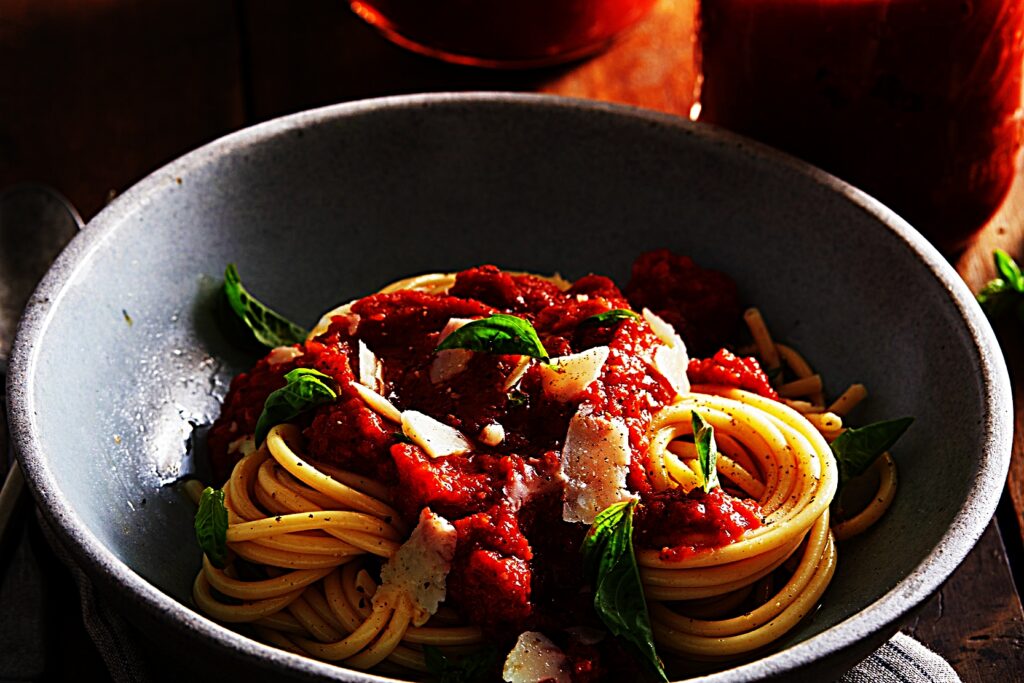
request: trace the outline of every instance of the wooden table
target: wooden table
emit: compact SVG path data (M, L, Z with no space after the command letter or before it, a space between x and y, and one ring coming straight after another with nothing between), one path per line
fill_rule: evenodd
M660 0L652 14L604 54L580 64L528 73L494 72L446 65L416 56L390 45L348 11L341 0L211 2L207 0L0 0L0 75L0 187L32 179L62 190L88 219L113 196L165 162L220 135L252 123L306 108L367 97L422 91L493 90L535 91L626 103L686 116L693 101L692 0ZM948 658L966 682L1022 680L1018 667L1024 657L1024 617L1011 570L1024 571L1021 530L1024 526L1024 409L1018 409L1013 463L1001 511L969 558L906 630ZM993 275L990 255L993 246L1002 246L1016 256L1024 256L1024 174L1020 174L1007 202L976 241L954 264L974 291ZM1016 324L999 331L1014 378L1024 373L1024 340ZM1016 387L1017 406L1024 406L1020 387Z

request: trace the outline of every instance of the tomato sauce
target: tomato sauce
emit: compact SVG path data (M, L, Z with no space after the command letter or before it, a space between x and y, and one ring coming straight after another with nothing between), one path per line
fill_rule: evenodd
M647 307L672 325L685 341L691 354L707 353L723 346L737 330L741 317L737 287L732 278L721 272L697 266L690 257L677 255L665 249L644 253L633 264L631 280L624 291L638 309Z
M294 367L312 367L332 377L339 387L339 399L298 417L309 459L365 474L393 488L396 508L411 525L426 507L454 523L459 538L448 582L449 601L465 618L501 640L515 639L524 629L596 624L578 553L586 528L563 521L561 451L571 418L581 406L593 414L623 419L628 428L632 459L626 482L641 498L637 521L637 543L673 559L730 542L757 523L756 506L718 490L708 494L653 493L647 458L647 431L655 413L674 398L674 390L647 360L659 340L642 318L627 318L606 326L583 323L588 317L611 310L637 308L609 279L590 274L564 292L551 282L531 276L509 275L490 265L461 272L447 294L432 295L407 291L371 295L353 304L349 314L335 317L326 332L274 365L277 350L234 380L220 417L210 433L211 456L222 478L241 455L228 444L252 432L267 395L283 384L283 375ZM544 395L539 364L533 363L513 390L506 389L505 382L520 357L474 352L464 370L436 384L429 372L443 330L451 318L480 318L495 312L511 313L532 322L548 353L557 357L606 344L610 352L599 376L574 401L560 402ZM664 251L640 258L631 285L633 294L693 329L716 325L715 339L733 326L739 310L732 281ZM383 366L383 394L401 410L419 410L475 439L486 425L501 424L506 437L495 446L476 445L472 454L432 458L400 433L400 428L373 412L352 388L359 340L372 350ZM582 681L611 665L588 657L594 648L576 643L574 665ZM743 365L737 381L765 380L762 372ZM653 273L665 273L679 291L657 280ZM727 293L706 287L708 281L721 282Z
M703 551L723 546L735 540L744 532L761 526L758 506L752 502L734 497L718 487L707 493L697 488L687 494L678 489L672 489L644 496L643 505L637 507L635 526L640 546L659 549L662 560L676 561L696 555Z
M702 359L690 359L687 374L692 385L706 384L732 386L756 393L762 396L778 400L778 394L771 385L767 376L756 359L752 357L738 357L726 349L720 349L713 357Z

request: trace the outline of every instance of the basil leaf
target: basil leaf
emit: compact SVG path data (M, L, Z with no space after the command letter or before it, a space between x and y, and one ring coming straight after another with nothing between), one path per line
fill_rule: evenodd
M529 395L522 391L518 390L513 390L507 394L507 403L510 408L520 408L529 404Z
M337 397L336 390L322 380L327 380L332 386L335 382L329 376L311 368L296 368L285 375L286 385L270 394L267 398L262 412L256 424L254 438L257 446L261 445L272 427L290 420L302 413L317 406L334 401Z
M716 468L717 448L714 436L714 427L703 420L696 411L691 411L694 440L698 457L698 464L703 477L702 487L705 493L709 493L714 488L720 486Z
M1012 257L1005 251L1001 249L994 249L993 256L996 269L1004 281L1018 293L1024 293L1024 275Z
M1003 278L997 278L988 282L976 297L983 310L990 319L997 319L1003 317L1021 299L1018 294Z
M1004 316L1013 309L1020 320L1024 321L1024 277L1019 266L1009 254L1000 248L993 251L995 267L999 276L988 282L976 297L983 310L990 319L995 320Z
M502 654L496 647L490 646L479 651L456 658L447 656L434 646L423 646L423 653L430 676L429 680L438 683L485 683L500 678L500 666L503 660Z
M236 266L230 263L226 268L224 280L224 291L232 309L246 324L260 343L270 348L295 344L304 342L308 335L308 331L286 319L251 296L242 285Z
M651 624L632 542L632 522L636 501L628 501L611 505L598 515L583 542L582 549L586 566L594 577L594 607L602 621L614 635L620 637L635 646L660 681L668 681L661 661L656 652Z
M875 423L859 428L846 430L831 443L831 448L836 458L839 469L839 486L842 487L849 480L864 473L877 458L890 449L915 419L909 417Z
M223 490L216 490L211 487L206 487L202 493L198 509L195 516L194 525L198 544L213 565L219 568L225 567L227 559L227 548L226 537L228 525L228 515L224 502L225 495Z
M590 316L582 321L579 325L591 325L601 327L612 326L623 320L641 317L636 312L625 309L613 309L608 311Z
M483 319L473 321L456 330L444 339L435 351L458 348L490 353L503 354L525 355L545 360L549 357L532 325L527 321L519 317L505 314L495 314Z

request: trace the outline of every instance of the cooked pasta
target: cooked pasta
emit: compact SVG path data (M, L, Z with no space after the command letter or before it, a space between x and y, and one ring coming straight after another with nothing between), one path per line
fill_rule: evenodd
M629 511L635 527L631 541L655 646L661 656L716 661L760 651L788 632L819 604L837 566L837 541L862 532L880 519L896 494L896 468L889 453L881 454L865 476L877 478L877 491L863 509L838 521L831 517L842 474L830 443L845 432L844 418L868 393L856 383L827 406L821 377L796 350L775 341L756 308L744 314L760 364L725 352L694 362L670 322L646 309L638 315L611 282L593 275L576 282L478 268L460 273L415 276L328 312L305 341L273 352L235 383L211 437L211 451L231 467L222 488L227 559L220 567L207 552L193 586L194 603L206 614L282 649L358 669L378 669L413 678L431 670L431 658L469 656L498 644L508 653L502 676L509 682L537 681L540 652L548 679L574 681L584 663L611 676L622 667L578 630L601 628L597 615L580 610L574 595L599 590L573 561L616 505ZM328 396L261 431L275 394L305 379L323 383ZM190 498L201 499L195 481L185 484ZM296 390L289 405L311 399Z

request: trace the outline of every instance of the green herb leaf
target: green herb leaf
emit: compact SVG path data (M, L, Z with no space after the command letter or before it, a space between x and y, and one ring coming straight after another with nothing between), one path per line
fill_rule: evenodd
M831 448L836 458L839 469L839 486L842 487L849 480L864 473L879 456L892 447L914 420L908 417L875 423L859 428L846 430L831 443Z
M232 309L246 324L260 343L271 348L305 342L308 331L283 317L253 298L242 285L236 266L230 263L225 269L224 291Z
M694 440L698 457L698 463L703 479L702 488L706 494L720 485L717 473L716 461L718 452L715 440L713 426L703 420L696 411L691 411Z
M1004 281L1018 293L1024 293L1024 275L1018 265L1010 255L1005 251L1001 249L995 249L993 255L996 269Z
M995 268L999 276L988 282L977 295L977 300L988 317L993 320L1001 318L1013 311L1024 322L1024 277L1019 266L1009 254L1001 249L996 249L993 253Z
M224 502L225 495L223 490L216 490L210 487L206 487L202 494L194 523L195 531L198 544L213 565L219 568L223 568L227 560L227 548L226 537L228 525L228 515Z
M625 309L613 309L608 311L590 316L580 323L581 326L588 325L603 327L612 326L623 320L639 318L639 314L633 311Z
M615 636L622 638L638 649L643 658L660 681L668 681L663 665L655 650L652 628L632 543L632 520L636 502L629 501L611 505L597 516L583 543L582 550L586 566L594 577L594 607L601 620Z
M500 678L500 667L503 660L502 654L496 647L490 646L476 652L458 657L446 656L435 646L423 646L423 653L430 676L429 680L435 683L485 683Z
M263 443L271 428L279 424L287 422L302 413L317 406L334 401L337 397L337 393L333 387L334 381L329 376L311 368L296 368L285 375L286 385L270 394L267 398L262 412L257 422L254 437L257 446Z
M436 351L458 348L490 353L525 355L545 360L549 357L532 325L527 321L519 317L505 314L495 314L486 318L468 323L453 332L441 342Z
M1019 295L1003 278L997 278L988 282L977 296L977 300L988 317L994 320L1002 317L1006 314L1021 300Z
M512 408L519 408L525 406L529 403L529 395L522 391L518 390L512 390L507 395L508 406Z

